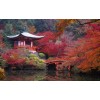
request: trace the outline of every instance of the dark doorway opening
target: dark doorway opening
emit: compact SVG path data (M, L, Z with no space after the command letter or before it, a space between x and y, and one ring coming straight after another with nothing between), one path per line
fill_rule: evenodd
M56 65L54 64L49 64L47 67L48 72L49 70L52 71L50 70L55 71L56 69Z

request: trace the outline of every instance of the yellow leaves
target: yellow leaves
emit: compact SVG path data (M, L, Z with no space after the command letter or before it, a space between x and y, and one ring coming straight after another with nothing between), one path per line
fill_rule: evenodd
M98 19L91 19L91 22L98 23L100 23L100 20Z
M0 68L0 80L4 79L5 77L5 73L4 69Z

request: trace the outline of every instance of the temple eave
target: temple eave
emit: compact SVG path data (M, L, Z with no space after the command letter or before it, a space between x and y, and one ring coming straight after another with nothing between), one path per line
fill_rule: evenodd
M30 39L33 40L31 39L36 40L43 38L45 36L39 36L35 35L25 32L23 32L23 33L15 35L9 36L7 36L8 38L13 40L26 39Z

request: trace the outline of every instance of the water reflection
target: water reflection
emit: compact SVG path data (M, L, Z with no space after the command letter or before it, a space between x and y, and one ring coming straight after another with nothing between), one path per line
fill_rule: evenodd
M53 71L39 70L36 71L32 70L15 70L13 71L7 72L6 75L5 81L100 81L100 76L98 75L93 74L95 75L81 75L70 72L64 71Z
M46 78L47 80L52 81L58 81L56 80L61 81L67 81L72 80L72 73L71 72L63 71L47 71L47 72L46 76L47 74Z

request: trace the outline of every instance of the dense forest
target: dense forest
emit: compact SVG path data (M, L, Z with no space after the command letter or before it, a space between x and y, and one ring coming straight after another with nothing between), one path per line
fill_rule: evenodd
M68 68L72 68L72 70L79 73L80 72L86 73L96 71L96 72L100 71L100 20L98 19L0 19L0 66L1 72L4 72L4 68L10 66L8 65L13 66L22 67L28 65L26 66L30 66L34 65L36 67L41 69L46 67L46 63L44 62L48 61L48 62L56 60L59 61L63 61L63 63L57 66L57 70L62 70ZM22 49L13 49L13 43L7 39L7 36L21 33L22 32L28 32L32 34L45 36L45 37L37 41L36 40L37 52L39 53L39 57L35 55L29 53L28 50ZM44 59L45 57L45 61Z

